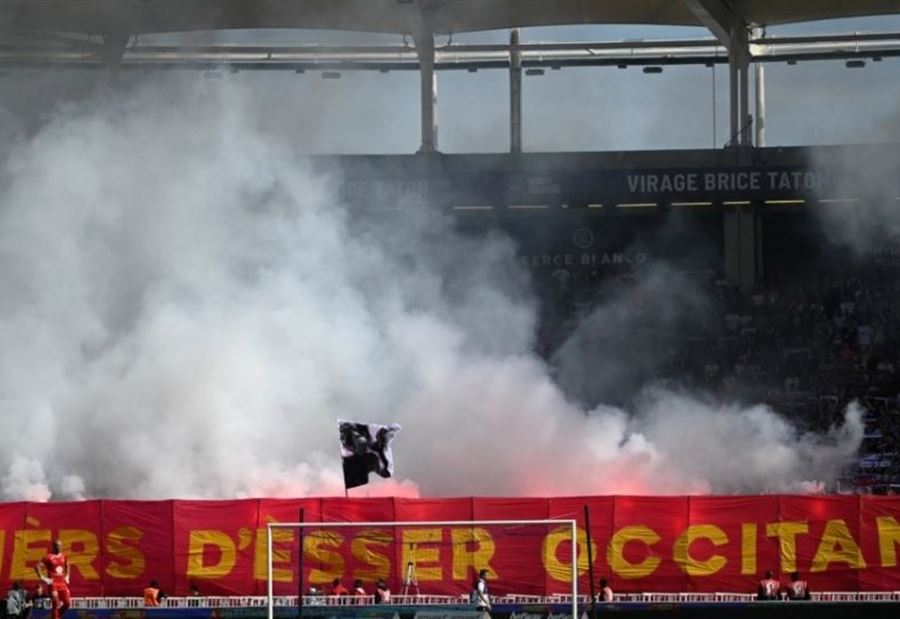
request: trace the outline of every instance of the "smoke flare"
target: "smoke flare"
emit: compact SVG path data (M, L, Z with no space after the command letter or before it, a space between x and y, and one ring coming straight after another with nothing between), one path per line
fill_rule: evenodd
M8 151L0 177L0 433L17 440L0 454L2 499L45 500L93 496L135 498L329 495L342 493L336 422L338 417L402 423L405 431L395 444L398 480L370 487L372 493L416 495L734 492L797 490L802 482L831 482L852 458L863 437L857 409L829 436L805 436L765 406L744 410L665 390L650 391L635 414L604 405L585 411L555 383L545 362L533 353L536 312L526 273L516 264L514 244L500 235L461 236L444 213L406 207L395 218L352 215L335 200L337 178L320 175L280 139L258 128L258 113L238 89L223 83L188 85L153 77L133 91L58 109L33 136Z

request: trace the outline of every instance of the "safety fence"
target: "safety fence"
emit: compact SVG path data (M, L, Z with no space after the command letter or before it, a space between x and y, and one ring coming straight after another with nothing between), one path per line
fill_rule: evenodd
M716 593L698 593L694 592L668 593L647 592L616 594L613 601L621 603L655 603L678 604L751 602L755 599L755 594L726 592ZM160 603L161 608L265 608L267 604L266 596L195 596L191 597L168 597ZM816 592L811 594L812 602L900 602L900 591L884 591L880 592ZM73 599L72 607L78 609L116 609L129 610L146 608L142 597L81 597ZM469 606L468 595L407 595L392 597L390 606ZM567 605L571 603L571 595L559 595L543 596L510 594L493 598L494 605L523 607L532 606ZM373 604L369 597L341 596L303 596L303 604L308 607L325 606L349 607L354 606L385 606ZM298 607L298 596L275 596L274 601L275 607ZM579 605L590 604L590 596L579 596Z

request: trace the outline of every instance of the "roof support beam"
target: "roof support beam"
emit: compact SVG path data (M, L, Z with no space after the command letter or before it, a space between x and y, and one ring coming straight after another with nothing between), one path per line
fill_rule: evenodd
M732 30L737 20L734 12L720 0L684 0L686 6L697 18L723 45L730 49L732 44Z
M708 28L729 51L729 71L730 145L750 146L751 142L753 117L749 105L749 67L751 56L749 30L751 24L741 1L737 0L684 0L685 4L701 23Z
M430 30L413 34L419 61L421 84L421 143L419 153L433 153L438 151L437 98L437 78L435 70L435 56L434 35Z
M104 34L101 55L107 70L107 76L109 85L115 87L119 85L119 79L122 62L130 37L129 35L123 32L112 32Z
M393 51L386 48L383 53L364 50L358 54L348 51L334 52L320 48L285 50L281 47L253 48L249 52L239 47L207 48L171 48L152 46L131 46L126 49L120 65L126 70L211 70L231 67L237 70L302 71L354 71L419 71L418 60L412 47L396 47ZM523 69L547 67L639 67L651 65L671 65L690 66L728 63L728 59L713 47L696 49L656 49L649 53L638 54L627 49L603 55L571 52L553 53L551 45L546 52L524 50L525 45L519 45ZM753 63L807 62L900 57L900 36L896 36L897 42L875 45L771 45L751 44ZM102 47L95 51L52 47L23 47L0 43L0 68L25 68L50 67L74 69L105 69ZM457 71L489 69L508 70L510 63L508 50L498 54L472 53L463 47L458 51L445 51L436 47L435 71Z
M755 144L758 148L766 146L765 137L765 119L766 115L765 106L765 72L763 63L757 61L754 63L755 73L755 117L756 139ZM752 34L756 40L763 34L759 28L755 28Z
M522 67L521 52L518 48L519 44L519 29L512 29L510 33L510 65L509 69L510 83L510 153L522 153Z

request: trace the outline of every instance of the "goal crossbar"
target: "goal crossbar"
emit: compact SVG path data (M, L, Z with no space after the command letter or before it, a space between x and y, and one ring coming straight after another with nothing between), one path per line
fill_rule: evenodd
M274 619L273 539L273 529L333 528L424 527L422 526L443 527L504 526L531 525L544 525L569 527L572 557L571 574L572 583L571 618L578 619L577 609L578 605L578 555L577 522L573 519L549 519L525 520L474 520L452 521L402 521L358 522L269 522L266 529L267 559L267 605L268 619ZM300 553L304 552L301 546Z

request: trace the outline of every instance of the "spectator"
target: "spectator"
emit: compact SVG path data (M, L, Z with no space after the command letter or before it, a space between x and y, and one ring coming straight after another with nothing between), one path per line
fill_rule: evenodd
M357 598L357 603L361 604L365 604L365 599L368 595L363 585L363 581L360 579L356 579L354 582L354 587L352 593Z
M192 582L190 584L190 598L187 602L188 607L200 607L205 605L205 601L200 598L201 594L199 589L196 583Z
M340 578L335 578L332 582L332 586L331 595L336 597L347 596L349 592L342 584Z
M481 569L478 574L478 577L474 583L471 598L476 610L480 612L489 612L491 609L491 602L487 583L488 571L485 569Z
M376 588L374 596L374 602L377 604L391 604L391 592L386 583L382 578L376 582Z
M315 586L311 586L308 591L307 596L307 602L309 606L323 606L325 602L323 598L323 592L316 587Z
M143 599L145 607L156 607L160 606L160 602L159 598L160 592L158 582L155 580L151 580L149 586L143 589Z
M599 587L600 589L598 598L600 602L612 602L614 598L614 594L606 578L601 578L599 582Z
M800 573L797 571L793 571L790 576L790 581L791 581L787 587L787 598L790 600L810 600L811 598L809 587L807 582L800 577Z
M26 619L31 616L32 602L28 597L26 592L18 581L14 581L7 595L6 602L6 617L21 619Z
M773 570L768 570L765 575L765 578L760 581L758 585L757 599L762 601L779 600L781 587L779 581L774 578Z
M29 598L32 603L33 607L43 608L48 598L43 583L38 582L35 586Z

